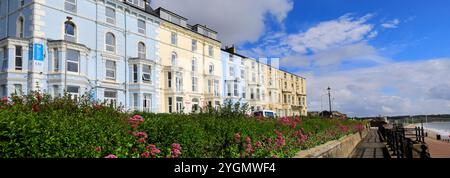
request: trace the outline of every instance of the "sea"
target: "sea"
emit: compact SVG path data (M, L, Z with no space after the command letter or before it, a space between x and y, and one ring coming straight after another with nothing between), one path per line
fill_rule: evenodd
M423 123L424 129L426 129L441 135L442 138L447 139L449 138L450 134L450 122L434 122L430 123ZM421 124L417 124L417 126L421 126Z

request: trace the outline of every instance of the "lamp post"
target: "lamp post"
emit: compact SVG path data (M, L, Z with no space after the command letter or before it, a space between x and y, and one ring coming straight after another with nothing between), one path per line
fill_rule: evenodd
M329 102L330 115L331 119L333 116L332 112L331 97L331 88L329 87L326 89L328 90Z

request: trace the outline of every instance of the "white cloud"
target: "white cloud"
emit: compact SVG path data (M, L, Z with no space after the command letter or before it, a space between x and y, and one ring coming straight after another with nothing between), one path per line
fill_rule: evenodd
M161 6L189 19L189 23L194 24L205 24L219 32L219 37L226 46L234 43L253 42L257 41L265 31L265 23L267 15L271 15L273 17L281 24L283 20L287 17L289 11L293 9L293 0L157 0L152 2L152 7L159 7Z
M399 23L400 25L400 20L398 19L393 19L395 20L388 21L380 25L383 27L388 29L397 28L398 28Z
M356 43L365 40L368 36L373 37L377 36L375 31L373 33L374 25L365 23L374 15L368 14L362 17L356 18L349 14L347 14L335 20L328 21L319 23L318 25L309 29L305 32L301 32L290 36L287 43L291 46L293 50L299 53L303 54L314 53L334 47Z
M317 76L311 75L307 76L309 96L309 110L313 110L328 109L327 105L321 106L321 95L325 93L328 86L332 86L332 97L335 98L334 103L334 108L352 116L402 115L416 114L447 113L450 109L450 81L446 80L450 74L450 57L443 59L439 59L410 62L401 62L389 63L375 67L336 72L331 72L321 76ZM390 93L386 93L381 90L386 87L395 88L398 92Z

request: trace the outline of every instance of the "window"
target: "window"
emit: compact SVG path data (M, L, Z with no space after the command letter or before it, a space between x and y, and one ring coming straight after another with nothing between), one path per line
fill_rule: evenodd
M172 97L168 97L168 105L169 113L172 113L173 111L173 101Z
M238 85L236 82L234 85L234 96L237 97L239 96L238 89Z
M145 8L145 4L144 0L127 0L127 2L133 5L141 8Z
M138 108L139 98L138 100L138 95L139 94L135 93L133 95L133 106L136 111Z
M176 74L176 80L175 78L176 84L176 91L178 92L182 92L183 90L183 78L182 73L178 72Z
M260 88L256 89L256 98L259 99L260 99L260 89L258 89Z
M17 23L17 37L19 38L23 38L24 36L24 21L23 17L19 17Z
M196 77L192 77L192 92L198 92L198 78Z
M245 100L246 96L246 89L244 85L242 88L242 98L244 98Z
M174 68L177 64L177 53L173 52L171 58L171 62L173 67L174 65Z
M230 67L229 70L229 74L232 78L233 77L235 76L234 67Z
M107 60L106 61L106 79L109 80L116 80L116 63L115 61Z
M25 3L24 1L26 0L20 0L20 6L23 7Z
M146 24L144 20L140 19L138 19L138 33L142 34L146 34Z
M211 94L212 94L212 80L208 80L208 93Z
M114 9L110 7L106 7L105 14L106 12L106 22L111 24L115 24L116 22L116 14L115 9Z
M23 95L22 85L20 84L14 84L15 92L15 94L20 96Z
M172 72L168 72L168 88L171 88L172 86Z
M229 59L232 63L234 59L233 60L234 56L233 54L229 54Z
M134 83L138 83L138 65L134 64L133 67L133 81Z
M113 34L109 32L106 35L106 51L113 52L117 51L116 50L116 40L114 34Z
M78 73L79 71L79 65L80 55L79 51L71 49L67 49L66 55L67 61L67 71L71 72L75 72Z
M227 96L231 97L232 95L232 84L231 83L227 83Z
M214 56L214 50L213 46L210 45L209 48L208 52L209 56L212 56L210 57Z
M59 86L57 85L53 85L53 96L54 98L59 97L60 97L60 95Z
M6 85L0 85L1 95L3 97L7 96L7 89Z
M197 72L197 67L198 69L197 65L197 61L195 57L192 61L192 72Z
M219 97L220 95L219 84L219 80L215 80L214 83L214 92L216 93L214 93L216 97Z
M197 40L192 40L192 51L195 52L197 51Z
M177 45L177 33L173 32L171 34L171 44L173 45Z
M241 79L244 79L245 77L245 71L243 70L241 70Z
M65 6L64 6L66 11L72 12L75 13L77 12L77 0L65 0Z
M54 72L59 72L60 68L59 53L57 48L54 48L53 51L53 66Z
M214 73L214 64L210 63L209 66L208 74L209 73L211 75L215 74Z
M8 49L7 47L3 47L3 58L2 67L2 71L4 71L8 69Z
M252 69L255 69L256 67L256 63L254 62L252 62Z
M144 43L143 42L139 42L138 45L138 57L141 59L146 59L146 47Z
M256 82L256 75L253 71L252 76L252 82Z
M110 91L106 90L105 92L104 90L104 99L106 103L107 104L112 106L116 106L117 102L117 92L115 91Z
M23 55L22 46L16 46L15 49L15 70L22 70L23 68Z
M245 60L243 58L241 61L241 65L245 65Z
M150 94L144 94L143 102L143 106L144 112L151 112L152 110L152 95Z
M152 82L151 77L151 66L149 65L143 65L143 70L142 79L144 83L150 83Z
M250 99L253 99L251 100L255 99L254 93L254 89L252 87L251 92Z
M79 91L80 87L76 86L67 86L67 90L66 88L68 95L69 93L70 98L74 100L77 100L79 96Z
M64 39L67 40L65 41L76 42L76 27L74 23L70 21L66 21L65 24L65 34Z

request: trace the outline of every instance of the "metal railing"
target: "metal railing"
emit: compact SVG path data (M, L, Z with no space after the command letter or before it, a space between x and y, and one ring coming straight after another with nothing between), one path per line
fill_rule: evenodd
M392 152L392 156L394 156L397 158L430 158L430 154L428 152L428 148L425 142L425 138L424 131L423 127L417 127L410 129L404 128L402 124L393 124L391 128L387 129L381 126L379 129L383 139L387 144L389 152ZM413 147L416 145L420 145L420 149ZM407 135L412 135L415 133L414 137L407 137ZM421 156L414 156L419 155Z

